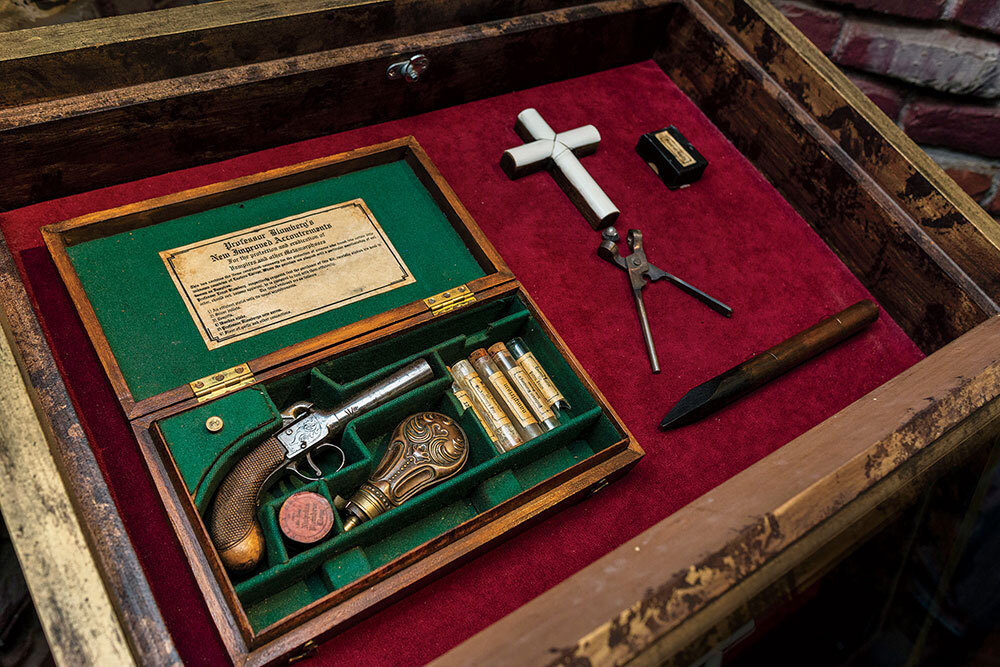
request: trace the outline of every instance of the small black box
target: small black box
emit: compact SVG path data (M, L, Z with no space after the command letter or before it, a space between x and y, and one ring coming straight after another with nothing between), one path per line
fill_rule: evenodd
M636 147L637 152L659 176L662 181L672 190L688 185L701 177L708 163L704 158L681 133L677 128L672 125L660 131L642 134Z

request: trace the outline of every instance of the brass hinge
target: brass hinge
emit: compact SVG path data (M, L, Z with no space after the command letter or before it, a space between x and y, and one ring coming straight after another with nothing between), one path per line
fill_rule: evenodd
M470 288L466 285L462 285L424 299L425 303L432 312L434 316L440 315L476 301L476 297Z
M189 383L199 403L204 402L225 395L252 384L256 380L246 364L241 364Z

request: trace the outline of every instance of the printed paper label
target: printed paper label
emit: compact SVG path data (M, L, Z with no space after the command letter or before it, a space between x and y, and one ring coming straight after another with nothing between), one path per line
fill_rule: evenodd
M516 360L522 367L527 372L528 376L535 385L542 397L550 406L554 406L561 402L565 402L565 399L541 365L537 360L533 353L527 352Z
M505 425L510 427L511 423L502 408L493 396L480 377L478 375L468 378L470 387L474 394L476 394L492 421L499 426Z
M493 442L497 442L497 437L493 431L489 423L485 421L479 411L471 401L468 394L465 390L457 388L453 385L453 392L464 410L471 409L478 422Z
M410 284L416 281L363 200L355 199L159 253L208 349L213 349Z
M513 415L523 427L527 427L533 424L537 423L526 406L518 395L516 391L504 375L499 371L489 375L488 380L496 391L496 395L510 408Z
M509 369L510 376L515 385L540 421L552 419L555 415L536 389L524 370L519 366Z

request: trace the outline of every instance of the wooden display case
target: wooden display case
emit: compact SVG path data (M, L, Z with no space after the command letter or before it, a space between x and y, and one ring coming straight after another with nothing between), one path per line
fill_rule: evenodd
M517 3L303 3L291 9L218 3L2 36L0 140L9 175L0 206L10 209L271 147L651 59L779 191L928 357L880 387L442 656L442 664L591 660L591 664L689 662L767 608L795 596L919 493L926 480L994 442L1000 430L1000 319L995 318L1000 291L1000 228L764 0L616 0L594 3L529 0ZM11 256L0 256L0 290L8 333L49 443L131 649L140 662L176 662L177 654L93 456ZM307 621L251 658L260 661L312 649L331 623ZM434 74L414 84L385 84L386 67L416 54L429 57ZM253 649L241 632L231 627L225 641L235 657ZM476 547L459 539L438 553L467 552ZM207 581L213 564L194 560L190 566ZM222 598L209 598L213 615L224 614ZM142 146L121 160L122 146ZM336 351L333 340L316 353ZM98 67L102 77L80 75ZM0 436L8 449L12 430ZM21 397L18 385L3 390Z
M263 664L288 655L319 634L328 635L525 524L620 477L640 459L643 452L412 136L46 226L41 232L133 429L158 489L235 664ZM233 238L265 215L283 219L309 203L363 197L383 220L381 228L416 278L410 292L426 296L359 319L326 311L343 325L235 364L238 373L200 366L219 352L194 353L182 342L190 328L182 312L169 313L154 295L175 298L167 273L156 271L158 248L217 236ZM345 397L418 357L431 363L435 379L386 404L396 419L366 425L364 414L352 421L342 445L347 467L310 484L288 483L262 497L258 518L267 536L265 563L250 575L228 572L206 528L212 488L233 463L266 437L258 424L249 439L244 424L268 420L246 415L258 408L238 395L262 389L280 407L302 398L329 410L332 394ZM297 549L276 530L276 510L289 495L304 488L331 496L350 493L373 471L391 428L416 406L446 413L462 425L470 443L470 460L447 486L462 485L466 490L425 494L390 512L399 516L389 528L346 534L340 509L333 537L316 546ZM473 351L514 336L523 336L576 407L559 411L563 424L507 452L498 452L453 395L447 368ZM460 282L443 225L450 226L479 277ZM184 384L154 394L151 388L171 374L169 355L177 355ZM159 322L168 343L153 342L160 354L154 366L137 337L156 339L153 322ZM389 168L397 188L388 202L367 199L378 196L365 178L383 187ZM305 579L325 581L324 593L290 595ZM300 335L286 324L272 336L280 346ZM201 426L209 413L225 425L217 436ZM400 545L396 534L422 524L431 525ZM120 258L124 254L151 259L130 269ZM118 319L126 310L138 314L132 331ZM416 197L426 192L433 209L424 213ZM203 463L187 463L191 441ZM337 187L344 177L355 177L353 185ZM466 504L456 518L452 503ZM424 247L399 246L401 239ZM354 308L371 310L362 299ZM402 183L411 172L416 182ZM195 349L204 344L191 336Z

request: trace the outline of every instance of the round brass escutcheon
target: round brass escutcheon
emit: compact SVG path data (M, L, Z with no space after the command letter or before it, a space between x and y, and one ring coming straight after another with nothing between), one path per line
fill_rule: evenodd
M206 429L210 432L215 433L221 431L224 425L222 418L218 416L211 416L206 420L205 425Z

